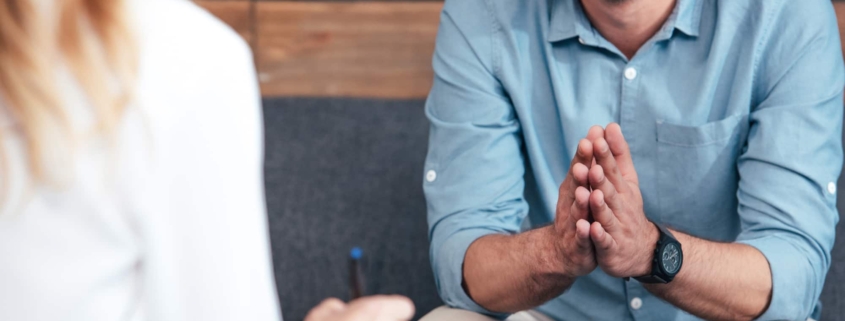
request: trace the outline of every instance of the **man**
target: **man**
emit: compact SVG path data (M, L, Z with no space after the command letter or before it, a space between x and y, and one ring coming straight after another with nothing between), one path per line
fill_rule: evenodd
M709 319L744 320L804 320L820 316L819 297L829 265L836 222L835 193L842 162L841 138L845 77L835 17L829 0L446 0L434 59L435 81L425 109L432 124L424 187L428 203L432 263L441 297L451 307L499 318L518 312L522 319L595 320L682 320ZM470 318L464 311L439 309L425 320Z

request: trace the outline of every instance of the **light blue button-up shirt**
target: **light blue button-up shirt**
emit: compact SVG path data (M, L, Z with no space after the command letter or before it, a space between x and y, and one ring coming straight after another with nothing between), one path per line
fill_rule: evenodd
M434 59L435 81L425 111L432 124L424 187L427 199L432 263L441 297L450 306L492 314L473 302L462 288L462 266L468 245L480 237L494 233L511 234L553 222L560 183L564 180L578 142L591 126L619 122L630 145L648 218L654 221L707 240L744 243L759 249L769 261L773 277L773 298L762 319L802 320L819 313L818 300L828 268L838 216L835 205L835 184L842 168L841 138L845 76L836 19L829 0L680 0L662 29L629 60L593 28L577 0L446 0ZM640 283L611 277L599 270L577 280L568 291L537 309L554 318L564 320L689 320L696 319L646 291Z

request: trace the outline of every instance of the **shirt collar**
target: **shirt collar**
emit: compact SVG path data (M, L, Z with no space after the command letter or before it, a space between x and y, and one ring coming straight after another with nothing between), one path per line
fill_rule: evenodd
M550 17L550 26L549 30L548 41L555 42L577 37L588 38L596 37L597 33L584 12L579 0L551 0L552 5ZM689 36L696 37L699 35L701 16L702 0L677 0L676 6L667 21L666 26L669 29L676 29Z
M674 27L678 30L689 36L696 37L699 35L702 13L703 0L678 0L678 2L672 16L675 16Z
M548 39L551 43L564 40L579 36L583 37L592 34L593 30L592 26L581 7L580 0L551 0L551 9L549 33Z

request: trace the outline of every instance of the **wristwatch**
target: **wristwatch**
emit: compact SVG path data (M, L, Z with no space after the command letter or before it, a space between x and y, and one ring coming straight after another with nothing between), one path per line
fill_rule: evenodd
M669 230L658 224L654 223L659 231L659 237L654 254L652 265L652 273L648 275L634 278L642 283L656 283L665 284L671 282L681 269L683 262L683 253L681 245Z

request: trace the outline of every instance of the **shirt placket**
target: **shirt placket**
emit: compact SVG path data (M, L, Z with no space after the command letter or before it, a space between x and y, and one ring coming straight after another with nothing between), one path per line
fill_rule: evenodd
M635 57L631 60L623 60L625 63L621 65L618 75L621 83L621 89L619 105L619 122L627 142L632 150L639 150L638 144L644 143L638 134L644 128L639 128L636 116L641 115L648 111L638 110L646 107L637 101L638 92L645 70L642 69L644 65L639 57ZM639 283L632 280L625 282L627 308L634 320L648 320L649 318L645 304L646 298L650 295Z
M619 78L621 82L621 89L619 107L619 122L627 141L631 148L635 148L637 143L637 137L633 131L635 132L637 108L642 108L642 106L638 106L636 100L640 82L642 71L636 60L627 61L623 67L619 72Z

